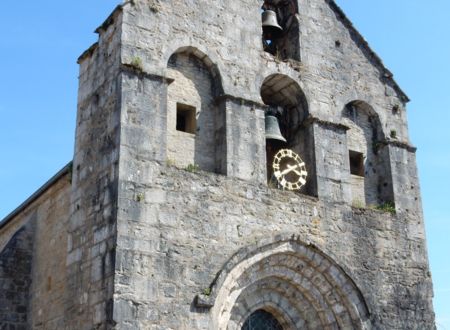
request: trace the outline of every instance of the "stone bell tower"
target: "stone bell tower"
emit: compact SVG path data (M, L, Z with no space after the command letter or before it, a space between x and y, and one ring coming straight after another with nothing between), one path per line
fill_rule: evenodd
M79 57L80 75L76 139L67 238L68 242L64 319L66 329L410 329L433 329L432 293L414 149L409 143L405 107L408 99L382 63L333 0L235 0L223 1L133 0L122 3L97 30L100 40ZM282 149L300 157L299 163L274 166L276 152ZM280 136L266 139L265 121L272 114ZM297 171L307 178L298 187L287 183Z

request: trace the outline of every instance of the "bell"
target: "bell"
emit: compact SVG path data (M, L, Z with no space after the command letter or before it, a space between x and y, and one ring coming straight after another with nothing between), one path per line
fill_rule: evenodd
M275 12L271 10L265 10L262 14L262 24L264 36L266 36L271 41L272 37L276 37L280 35L283 30L281 26L278 24L277 17Z
M285 138L282 135L279 126L278 120L275 116L271 115L266 115L265 118L265 133L266 139L270 139L279 140L285 142L287 142Z

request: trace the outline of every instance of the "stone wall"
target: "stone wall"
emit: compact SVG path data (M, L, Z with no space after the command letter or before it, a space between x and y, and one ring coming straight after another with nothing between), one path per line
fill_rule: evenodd
M196 308L193 302L195 296L206 292L226 263L240 250L251 251L271 242L294 237L305 244L312 244L342 267L360 290L369 309L370 323L373 328L431 328L432 321L430 288L431 282L424 245L424 238L413 234L410 217L366 209L354 209L349 206L321 201L291 192L284 192L226 177L202 172L193 173L173 167L162 166L152 162L141 162L128 160L140 174L127 184L130 188L124 198L129 214L122 213L118 221L119 230L117 255L115 320L125 328L158 326L169 329L211 329L214 319L207 310ZM136 194L142 194L143 198L136 201ZM405 290L401 296L395 296L399 291Z
M67 231L69 212L71 174L66 170L48 187L26 205L0 229L0 236L9 242L0 249L1 270L0 281L0 295L8 296L0 298L0 311L4 306L7 310L4 315L0 316L0 324L5 325L1 322L10 322L17 327L13 329L61 329L64 323L66 280ZM21 227L17 230L18 223Z
M18 291L30 294L26 321L34 328L103 329L207 329L238 328L254 307L266 307L287 326L393 329L432 329L434 320L431 303L432 291L426 251L414 149L408 142L405 106L407 99L378 58L331 0L298 0L298 31L291 31L301 49L290 49L289 62L262 51L260 3L251 0L227 1L136 0L120 5L98 30L100 40L80 57L80 80L72 187L54 185L61 191L45 198L29 220L17 219L3 232L10 237L24 224L35 222L35 240L23 240L28 252L31 245L35 246L31 279L25 278ZM391 193L381 193L395 202L396 214L352 207L352 186L348 151L369 134L363 130L356 142L352 138L352 124L343 119L343 108L353 102L368 104L379 121L381 171L392 180ZM303 194L267 188L264 125L264 113L271 102L289 109L293 119L291 146L306 160L310 182ZM200 134L186 147L174 129L174 103L180 100L199 109ZM287 295L291 286L297 298ZM1 245L10 240L1 236Z
M73 165L73 177L69 215L70 219L67 228L66 289L64 318L66 329L83 329L112 326L113 291L115 260L115 249L118 170L120 131L120 118L127 115L127 109L122 100L119 92L122 87L120 55L121 35L121 12L119 7L97 30L100 40L79 58L80 70L75 146Z
M29 223L17 231L10 240L3 250L0 250L0 324L2 329L18 329L23 330L27 329L27 325L30 318L29 310L30 288L32 277L31 273L34 237L33 224Z
M260 4L253 1L241 1L237 4L231 3L226 5L219 2L210 2L198 1L194 4L188 4L178 1L159 2L143 0L136 1L134 6L126 5L124 16L124 29L127 38L123 42L122 61L129 62L136 57L141 58L144 71L160 75L164 73L170 56L181 47L195 47L208 56L217 67L222 76L224 93L256 101L261 101L260 89L265 78L274 73L286 74L296 81L300 80L300 85L307 96L313 115L322 119L340 119L342 108L352 100L364 100L380 114L383 129L397 129L398 139L407 141L407 136L403 103L399 94L382 78L383 68L368 51L361 40L357 40L354 34L335 10L325 1L299 1L302 58L301 65L278 61L269 54L263 52L260 34ZM391 110L393 105L399 105L398 110L394 116ZM336 40L340 41L341 47L335 47ZM202 10L206 6L208 10Z
M386 69L333 3L326 1L298 1L299 13L297 18L299 22L301 62L283 62L262 50L259 3L240 0L239 5L197 2L189 5L176 1L163 2L138 1L133 5L125 5L123 28L126 36L123 40L122 61L126 63L135 58L141 59L143 71L159 76L170 76L167 66L169 59L178 49L189 48L201 58L207 58L218 72L224 94L261 104L261 88L266 79L274 74L283 75L298 85L301 93L305 95L306 110L310 116L324 122L343 123L343 108L352 101L362 101L369 105L379 119L380 136L389 136L391 131L395 131L397 141L408 144L404 103L406 98L391 79L385 77ZM245 119L238 117L246 111L238 111L232 121L227 121L227 129L245 124ZM219 172L249 180L255 180L251 170L244 174L236 172L219 170ZM312 152L303 147L303 158L311 162L317 161ZM308 146L322 136L304 136ZM315 172L317 164L307 164L314 175L323 176L328 174ZM389 162L381 167L385 175L390 175ZM306 189L310 195L317 195L317 188L313 186ZM383 195L392 202L392 186ZM342 180L350 181L348 170L341 173ZM369 204L377 204L378 200L369 193ZM227 135L227 145L240 144ZM229 158L226 166L239 166ZM241 162L249 162L248 156L240 155ZM378 182L370 185L372 190L378 190ZM171 142L166 148L175 148ZM206 35L199 31L208 31ZM208 10L201 10L206 5ZM260 178L264 182L264 174Z
M135 126L127 116L122 116L119 177L114 320L124 328L157 326L172 329L208 329L214 326L214 315L194 303L194 296L210 289L223 266L240 249L258 248L265 240L276 241L276 237L295 237L305 244L311 243L337 263L355 283L368 307L370 327L379 328L432 328L431 286L423 236L405 234L419 214L406 212L398 205L398 215L365 209L352 209L351 181L348 151L353 141L342 115L345 105L355 101L370 105L379 120L380 137L386 137L391 130L397 131L395 141L381 140L386 175L395 177L394 161L410 173L415 165L412 156L393 151L396 142L409 150L404 107L407 98L387 75L386 69L333 3L326 1L299 1L301 62L284 62L262 51L259 4L250 1L197 3L139 1L124 6L123 19L122 61L126 63L137 57L142 60L141 74L123 75L122 98L126 107L134 102L143 105L134 112L144 119ZM190 54L207 60L220 76L224 95L216 99L219 111L225 111L225 158L226 177L167 166L167 151L177 147L167 138L169 105L171 69L166 68L169 58L179 49L189 49ZM307 153L313 185L308 190L319 199L268 189L265 183L265 167L261 86L273 73L290 79L282 79L298 86L298 95L305 95L301 103L308 116L300 125L309 139L300 150ZM404 297L415 296L415 302L408 304L394 295L404 289ZM378 189L378 184L370 182L371 193ZM265 96L278 97L273 91ZM204 86L205 79L196 85Z
M33 220L35 224L35 240L33 248L33 275L30 293L30 325L32 329L52 330L61 329L64 325L67 287L66 260L68 248L68 241L67 230L69 219L71 184L71 173L67 173L38 201Z

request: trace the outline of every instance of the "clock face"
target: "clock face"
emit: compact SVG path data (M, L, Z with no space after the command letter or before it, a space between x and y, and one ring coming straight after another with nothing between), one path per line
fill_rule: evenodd
M274 157L273 166L274 175L281 187L288 190L299 190L306 182L307 172L305 166L305 164L300 157L296 153L289 149L282 149L276 153Z

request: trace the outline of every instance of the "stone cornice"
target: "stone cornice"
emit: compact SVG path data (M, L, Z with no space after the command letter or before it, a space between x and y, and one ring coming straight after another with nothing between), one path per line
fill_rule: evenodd
M164 82L168 84L173 83L174 79L159 75L146 72L143 69L136 65L123 63L120 67L122 73L123 72L133 74L137 76L146 78L152 80L158 80Z
M394 146L401 149L404 149L410 152L414 153L417 151L417 147L411 145L405 142L394 140L387 140L387 139L377 142L383 145Z
M302 126L308 126L314 123L316 123L320 125L321 126L329 128L342 130L346 131L350 129L349 127L340 123L337 123L324 120L316 117L310 116L304 120L302 124Z
M262 109L268 109L268 106L262 103L261 103L251 100L246 99L228 94L223 94L215 98L214 103L218 104L224 101L231 101L238 104L244 104L250 106L256 107Z

